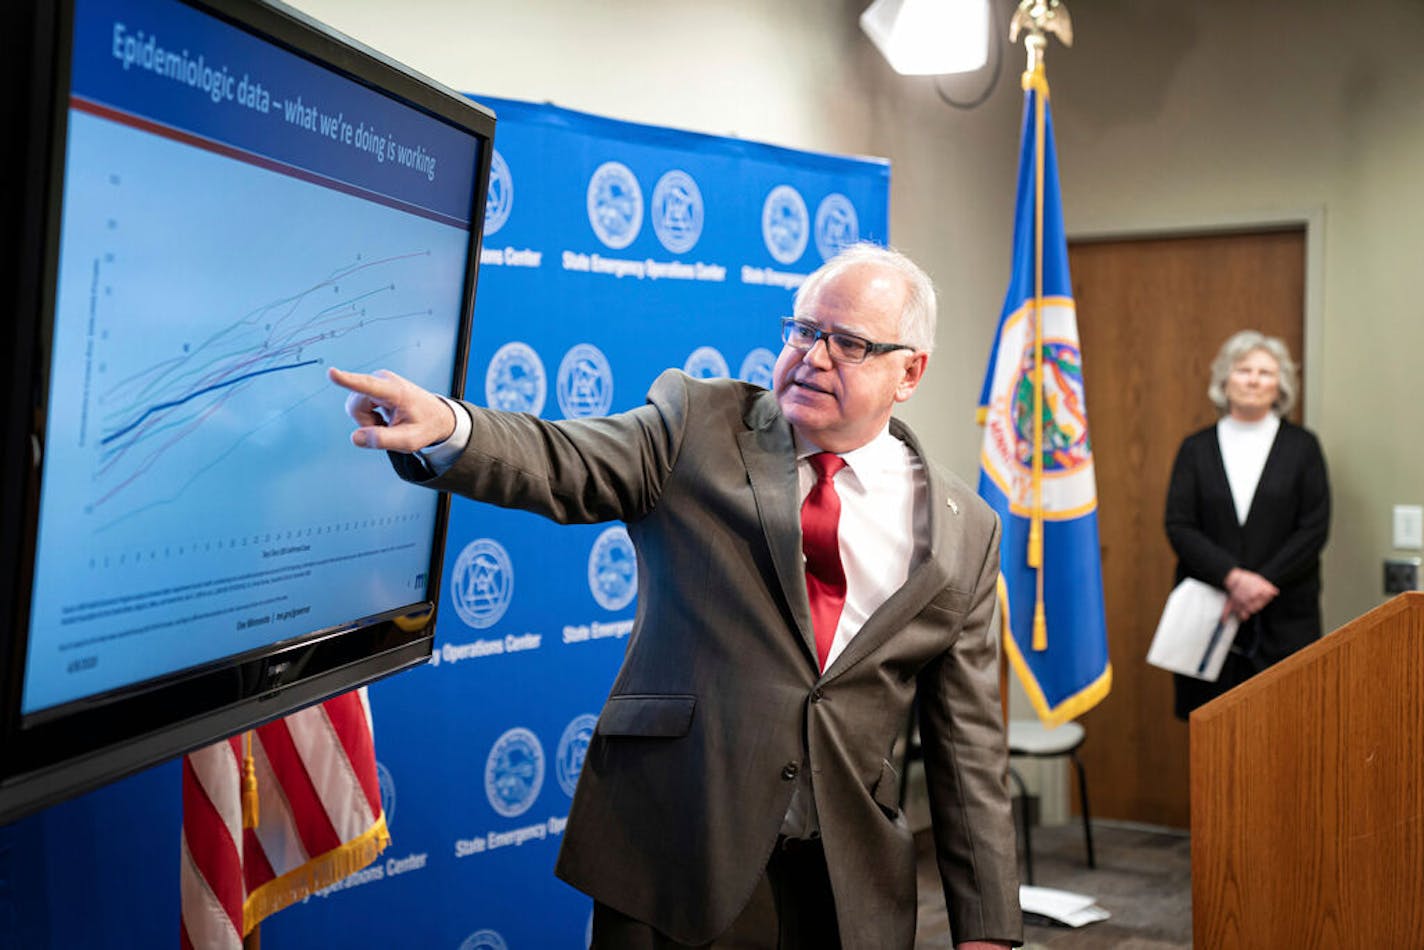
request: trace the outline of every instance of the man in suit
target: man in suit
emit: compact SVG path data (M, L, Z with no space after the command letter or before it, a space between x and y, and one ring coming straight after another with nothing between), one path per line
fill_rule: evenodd
M346 389L356 445L390 450L401 477L491 503L533 511L564 523L624 520L637 549L640 604L627 652L586 755L556 873L595 899L594 945L615 948L744 947L910 949L914 942L917 898L913 838L898 807L900 781L892 751L916 696L937 855L954 939L960 947L1012 946L1021 940L1015 843L1006 782L1007 756L997 686L996 588L999 528L994 515L961 480L935 467L891 410L912 395L926 370L935 327L934 287L919 268L898 252L857 244L810 276L797 295L770 391L732 380L698 381L672 370L657 378L643 406L612 417L555 422L487 410L437 397L392 374L330 373Z

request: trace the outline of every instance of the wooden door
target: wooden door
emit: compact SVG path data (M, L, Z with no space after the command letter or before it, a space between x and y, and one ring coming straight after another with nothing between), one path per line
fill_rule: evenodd
M1184 436L1217 420L1206 394L1211 361L1223 341L1238 329L1253 328L1283 339L1298 362L1302 352L1304 303L1304 229L1153 239L1071 242L1069 254L1083 355L1084 380L1096 468L1109 647L1115 677L1110 695L1081 719L1089 737L1081 752L1088 772L1092 816L1183 828L1189 827L1188 728L1172 716L1172 675L1146 664L1145 657L1173 577L1175 559L1163 532L1166 489L1175 453Z

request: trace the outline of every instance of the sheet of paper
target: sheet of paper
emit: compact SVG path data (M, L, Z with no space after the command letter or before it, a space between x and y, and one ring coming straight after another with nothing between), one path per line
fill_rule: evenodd
M1189 578L1182 581L1169 595L1148 653L1147 662L1162 669L1209 681L1216 681L1240 623L1234 616L1221 620L1227 599L1225 592L1197 580Z
M1056 889L1022 884L1020 890L1020 901L1023 912L1037 914L1075 927L1110 918L1110 913L1096 904L1094 897Z

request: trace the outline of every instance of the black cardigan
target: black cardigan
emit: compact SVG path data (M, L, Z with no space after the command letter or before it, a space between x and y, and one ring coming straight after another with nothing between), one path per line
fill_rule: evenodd
M1168 491L1165 522L1168 538L1179 559L1176 574L1178 581L1190 576L1224 590L1224 578L1237 566L1258 573L1278 587L1281 593L1255 616L1255 670L1263 669L1321 637L1320 553L1327 539L1330 516L1330 496L1324 457L1314 434L1283 419L1272 445L1244 525L1239 524L1214 425L1187 436L1177 454Z

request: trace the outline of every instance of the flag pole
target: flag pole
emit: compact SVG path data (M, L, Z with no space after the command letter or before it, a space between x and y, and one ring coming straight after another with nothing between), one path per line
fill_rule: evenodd
M1032 385L1034 397L1034 438L1031 462L1033 499L1027 562L1036 572L1036 597L1032 631L1032 649L1040 652L1047 649L1046 623L1043 592L1044 577L1043 556L1043 420L1044 384L1043 349L1043 270L1044 104L1046 84L1041 65L1025 73L1024 81L1033 87L1035 122L1035 204L1034 227L1034 302L1032 310L1034 333L1034 351Z
M1001 691L1006 667L1012 665L1041 721L1050 728L1083 714L1111 690L1111 665L1108 661L1091 448L1080 401L1082 383L1080 349L1059 190L1047 80L1043 64L1048 32L1056 33L1065 45L1071 43L1071 25L1061 0L1021 0L1010 23L1009 40L1015 44L1026 30L1027 67L1023 75L1023 114L1014 215L1012 268L980 399L979 417L986 426L981 449L979 492L1005 524L1003 560L997 589L1002 640ZM1053 602L1053 639L1050 651L1046 618L1050 598Z
M1034 337L1034 348L1031 381L1034 400L1031 469L1032 504L1026 562L1036 573L1036 592L1031 644L1034 651L1047 650L1047 627L1044 603L1043 446L1044 374L1043 351L1043 236L1045 141L1045 102L1049 94L1043 63L1048 32L1053 32L1069 47L1072 41L1071 21L1062 0L1021 0L1010 24L1010 42L1015 42L1020 31L1025 31L1026 67L1022 79L1023 88L1034 95L1035 131L1034 299L1031 314Z

